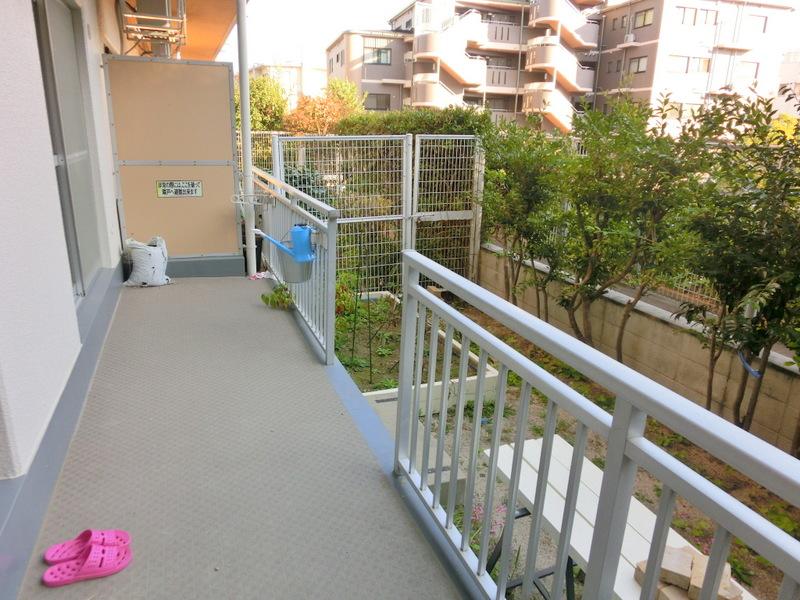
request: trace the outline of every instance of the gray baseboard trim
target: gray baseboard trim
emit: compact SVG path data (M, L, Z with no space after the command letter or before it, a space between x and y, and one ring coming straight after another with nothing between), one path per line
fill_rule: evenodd
M417 494L405 479L394 475L394 436L386 428L380 418L363 395L338 359L333 365L326 367L327 374L334 389L363 437L374 454L381 469L390 480L417 524L426 540L432 547L443 567L450 577L462 598L477 599L484 597L474 578L443 534L439 526L424 506L419 503Z
M167 275L174 278L189 277L208 277L241 276L246 275L245 260L241 254L236 255L206 256L169 258L167 266Z
M78 320L88 329L81 331L82 347L32 464L26 475L14 479L0 481L0 583L0 600L12 600L16 597L36 543L37 538L74 432L78 423L100 354L118 302L122 280L122 263L115 269L104 269L95 277L90 293L78 308Z

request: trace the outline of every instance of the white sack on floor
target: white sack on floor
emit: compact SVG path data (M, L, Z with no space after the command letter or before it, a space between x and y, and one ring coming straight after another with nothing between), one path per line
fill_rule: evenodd
M154 237L146 244L130 239L126 240L126 246L131 258L132 268L131 274L124 285L129 286L161 286L170 283L170 278L165 275L168 257L166 244L162 237Z

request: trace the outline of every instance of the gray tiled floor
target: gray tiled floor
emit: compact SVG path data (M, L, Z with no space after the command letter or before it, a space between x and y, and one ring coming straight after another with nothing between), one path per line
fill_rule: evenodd
M240 278L181 279L168 288L124 290L79 427L73 440L21 591L20 598L76 599L203 598L452 598L455 590L328 382L325 370L311 354L290 314L267 309L258 301L265 284ZM110 578L77 584L55 592L38 584L45 567L39 557L46 546L88 527L129 529L133 538L134 561L127 570Z

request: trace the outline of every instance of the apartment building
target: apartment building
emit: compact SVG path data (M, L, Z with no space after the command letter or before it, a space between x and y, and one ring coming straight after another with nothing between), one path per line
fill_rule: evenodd
M603 8L603 32L598 73L596 106L603 108L612 96L624 92L641 101L655 104L668 93L672 112L676 120L717 94L734 92L744 95L776 96L780 85L780 69L794 4L791 0L766 0L751 2L727 0L634 0L629 2L609 2Z
M302 64L260 64L251 68L249 72L252 77L266 76L277 81L286 93L289 111L297 106L298 99L303 96L317 96L322 94L325 86L327 77L325 69L320 67L313 67Z
M390 31L345 31L327 50L328 76L355 80L367 94L368 109L391 110L406 106L482 105L490 109L494 119L519 119L526 114L542 114L544 127L568 131L577 112L588 103L603 110L613 96L625 93L642 102L655 104L668 93L675 121L716 94L730 92L774 96L780 87L780 65L794 10L794 0L605 0L535 0L531 3L508 0L426 0L412 3L389 20Z
M780 68L779 77L780 86L793 92L796 98L787 100L785 97L779 97L775 104L775 109L781 113L785 113L800 116L800 49L793 49L785 54ZM796 19L797 24L800 19Z
M390 29L383 31L344 31L327 49L328 77L354 80L367 95L366 107L373 110L395 110L404 106L437 107L466 104L485 105L490 108L495 119L514 119L522 116L522 94L526 83L536 80L535 75L525 70L525 52L531 31L528 25L529 2L515 0L413 2L389 20Z

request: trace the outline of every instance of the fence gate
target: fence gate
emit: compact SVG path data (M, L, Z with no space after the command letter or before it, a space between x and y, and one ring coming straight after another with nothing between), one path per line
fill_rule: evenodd
M477 201L480 196L483 177L483 163L479 143L474 136L418 135L416 140L409 134L370 136L313 136L287 137L275 135L272 139L272 169L279 179L340 211L338 235L338 270L353 272L361 290L399 292L401 285L401 249L414 248L464 276L471 276L479 243L480 209Z
M476 275L480 242L481 199L483 182L483 151L477 138L471 135L417 135L415 142L412 210L411 214L412 230L412 243L411 247L464 277L474 279Z

